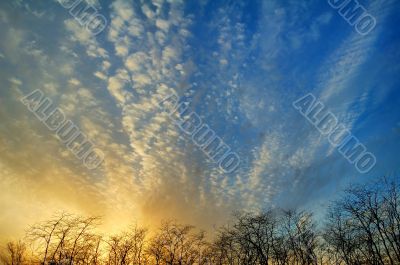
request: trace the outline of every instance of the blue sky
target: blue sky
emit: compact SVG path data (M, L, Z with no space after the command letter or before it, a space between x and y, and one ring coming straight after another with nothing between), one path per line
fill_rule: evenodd
M359 1L377 21L376 27L367 35L360 35L325 1L280 1L276 0L254 1L184 1L174 0L140 1L114 1L88 0L108 21L107 27L95 37L83 27L56 1L17 0L0 2L0 120L0 187L2 191L0 198L0 238L24 229L28 220L38 219L60 209L88 214L105 215L106 226L114 228L134 219L149 225L158 224L161 219L175 218L207 229L226 220L232 211L240 209L255 210L270 207L295 207L313 210L318 215L322 215L327 205L350 182L366 182L384 175L395 176L399 174L400 126L400 52L399 19L400 1ZM102 166L96 170L88 170L18 100L35 89L41 89L106 154ZM232 174L224 174L155 104L159 97L174 92L190 102L190 107L241 157L240 167ZM361 174L292 106L292 102L311 92L326 105L377 158L377 164L369 174Z

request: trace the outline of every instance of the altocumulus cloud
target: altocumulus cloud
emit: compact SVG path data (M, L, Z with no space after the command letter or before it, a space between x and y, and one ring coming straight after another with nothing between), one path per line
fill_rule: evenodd
M355 34L349 26L337 16L328 4L315 0L305 2L268 0L264 1L181 1L177 0L131 1L86 1L107 18L108 26L98 35L91 34L55 1L48 4L22 0L0 4L0 22L2 38L0 42L0 78L3 87L0 91L1 145L0 163L1 191L0 204L6 215L15 217L16 229L23 229L26 220L42 219L56 209L61 209L105 216L105 226L113 230L116 220L122 225L134 219L150 225L159 223L160 219L176 218L208 229L225 220L234 209L259 209L271 206L292 206L317 208L334 194L332 187L343 184L348 176L357 176L357 172L306 122L300 119L290 103L301 95L312 92L324 101L343 123L379 157L382 139L375 139L364 130L380 117L369 117L367 107L383 105L398 83L394 76L400 70L396 68L386 78L391 84L376 92L379 82L363 75L377 76L400 56L378 57L376 45L383 37L384 26L394 12L395 1L386 1L383 5L370 0L364 5L379 22L376 28L366 36ZM22 96L36 89L42 89L65 113L106 155L102 167L94 172L85 169L39 121L33 119L18 102ZM240 167L232 173L224 173L200 150L195 146L158 106L158 102L173 93L190 103L190 111L197 113L241 159ZM372 177L394 168L396 161L386 160L371 173ZM16 209L22 207L28 218L20 218ZM0 218L0 227L9 227L9 221ZM385 129L387 139L399 139ZM0 231L10 236L13 231ZM392 117L394 125L399 121Z

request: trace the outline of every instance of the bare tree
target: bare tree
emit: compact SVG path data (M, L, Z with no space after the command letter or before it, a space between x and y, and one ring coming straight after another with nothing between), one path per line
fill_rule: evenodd
M39 223L31 226L27 233L27 237L30 242L33 249L35 250L36 258L42 264L94 264L98 263L99 251L99 247L101 239L94 231L99 221L99 217L88 217L86 218L62 213L56 215L48 221Z
M393 265L400 264L400 253L399 243L400 229L398 185L393 181L389 182L385 177L378 182L376 182L371 185L354 185L347 189L342 199L335 202L329 214L325 228L324 237L329 246L339 254L344 264L350 265L361 264Z
M270 210L259 212L237 212L230 223L217 229L213 239L207 242L205 233L196 231L193 226L180 224L170 221L162 223L160 228L147 240L147 230L135 225L126 231L116 235L104 238L97 233L98 217L84 217L61 213L53 216L50 220L32 225L27 232L27 242L8 243L0 253L0 262L4 265L29 265L33 264L52 265L204 265L360 265L400 265L400 204L399 187L396 182L384 179L372 185L352 186L346 190L341 198L331 204L325 219L321 224L321 229L317 229L311 213L293 210ZM26 246L30 246L33 254L27 255Z
M41 256L41 260L42 264L46 264L48 260L48 256L54 243L56 236L57 230L62 223L64 219L68 218L68 215L64 213L54 215L50 220L40 223L31 226L28 232L28 238L33 242L35 242L37 250L37 255Z
M7 265L22 265L27 264L26 253L26 248L25 244L21 241L17 241L19 242L11 242L7 243L5 250L0 254L0 260L2 264Z
M151 259L154 264L164 264L173 265L177 264L182 265L198 264L202 259L202 251L204 243L204 233L200 232L196 233L192 231L194 227L186 225L180 225L174 222L169 221L163 222L159 231L152 239L149 246L148 251L147 251Z
M223 227L218 231L216 236L213 242L209 244L206 249L207 256L205 264L214 264L219 265L228 264L230 265L239 264L239 259L240 255L238 245L237 247L237 242L229 227Z
M305 212L299 212L292 210L286 210L288 211L283 211L282 224L287 234L288 238L288 243L290 247L290 257L291 263L299 264L304 265L315 264L317 260L315 252L317 248L317 236L315 232L315 225L312 219L312 214Z
M236 221L231 232L234 236L242 252L241 263L249 264L253 263L258 264L268 264L271 258L272 254L276 224L275 214L271 211L268 211L255 214L246 213L242 214L236 214Z
M106 242L108 246L108 253L107 264L112 265L125 265L132 264L139 265L146 264L147 260L145 253L145 239L147 231L146 229L138 228L136 224L128 231L115 236L110 237Z

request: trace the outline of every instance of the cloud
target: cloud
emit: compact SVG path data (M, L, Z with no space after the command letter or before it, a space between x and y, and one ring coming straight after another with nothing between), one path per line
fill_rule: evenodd
M86 48L87 55L91 57L108 58L108 52L103 48L99 44L95 38L91 31L82 26L74 19L70 18L65 20L64 23L66 30L70 32L71 35L67 38L73 42L77 42Z
M371 86L359 87L355 86L362 76L381 31L375 31L366 37L346 33L336 34L331 9L320 10L315 1L306 2L290 1L286 4L273 0L260 3L238 0L232 5L204 1L192 13L184 1L157 1L140 3L118 0L100 10L111 19L104 36L95 37L61 9L55 17L67 17L64 21L55 18L54 25L60 26L55 36L52 31L40 30L44 19L32 14L21 18L21 23L10 25L12 10L0 11L0 20L6 31L0 45L4 66L0 79L8 86L1 90L0 117L4 126L0 126L0 186L3 191L0 201L5 216L18 216L16 209L25 209L30 221L60 208L74 211L105 216L107 229L114 230L117 222L136 220L150 225L159 223L160 219L175 218L207 228L225 220L233 209L257 210L271 206L304 206L317 197L317 193L334 183L336 175L345 176L350 171L346 161L330 151L326 141L290 105L296 97L312 90L352 127L364 112L371 97ZM99 171L87 171L73 156L19 101L19 97L35 89L42 89L66 114L107 156ZM158 101L173 93L190 102L190 110L195 112L241 157L241 167L234 174L224 174L178 127L158 106ZM255 9L259 15L248 21L248 10ZM10 218L1 217L0 226L9 225ZM382 18L375 4L368 9ZM20 230L25 225L21 216L16 221ZM331 38L340 45L330 45Z
M68 81L68 82L73 85L77 86L81 85L80 81L74 78L73 78Z
M18 79L13 77L14 78L10 78L9 81L10 82L15 85L20 86L22 85L22 81Z
M100 79L105 80L107 79L107 76L103 73L99 71L97 71L93 74Z

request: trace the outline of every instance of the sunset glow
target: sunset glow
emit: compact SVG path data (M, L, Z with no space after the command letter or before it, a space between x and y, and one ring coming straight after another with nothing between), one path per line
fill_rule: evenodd
M263 1L99 0L83 0L78 4L71 0L9 0L0 2L0 243L23 238L29 225L48 219L60 212L103 218L99 230L106 234L117 233L136 223L154 233L165 219L195 225L197 229L206 231L210 237L222 226L230 222L233 213L240 211L257 212L269 209L298 209L312 212L316 222L321 222L330 202L339 198L349 184L365 184L385 176L396 179L399 175L400 126L399 1L359 1L363 11L352 16L336 1L293 1L267 0ZM82 10L92 13L90 19Z

